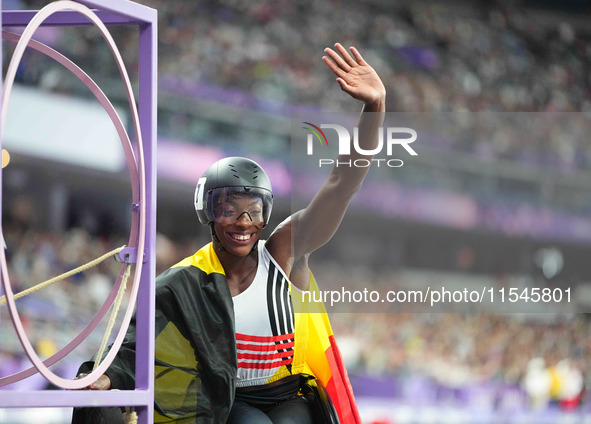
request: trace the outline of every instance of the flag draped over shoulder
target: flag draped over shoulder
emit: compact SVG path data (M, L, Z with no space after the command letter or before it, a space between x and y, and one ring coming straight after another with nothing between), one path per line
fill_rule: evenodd
M344 363L334 337L327 313L323 302L316 302L312 299L321 299L321 296L314 296L313 293L320 291L312 273L310 272L310 280L309 291L306 295L295 290L291 292L296 318L296 340L303 337L302 331L297 333L298 329L304 329L306 340L305 356L307 366L312 374L317 378L327 390L342 424L361 424L361 419L356 404L353 392Z
M156 281L155 395L155 423L225 423L234 400L237 366L233 303L223 268L210 243L188 258L161 274ZM323 303L305 302L300 291L290 290L295 313L296 343L293 372L311 373L327 388L342 424L361 423L347 374L332 332ZM124 342L115 360L107 372L115 389L135 389L135 317ZM310 273L310 291L319 290L313 277Z
M234 400L235 382L237 371L233 304L224 271L212 247L208 245L163 273L156 278L155 400L154 423L197 423L202 424L225 423ZM112 382L112 388L134 390L135 348L135 319L131 325L125 341L115 360L107 372Z

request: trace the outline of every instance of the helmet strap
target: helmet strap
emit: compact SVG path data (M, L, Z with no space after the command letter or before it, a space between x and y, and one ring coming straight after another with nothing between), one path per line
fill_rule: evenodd
M217 236L215 232L214 226L214 222L213 221L209 223L210 229L212 239L219 242L219 238Z

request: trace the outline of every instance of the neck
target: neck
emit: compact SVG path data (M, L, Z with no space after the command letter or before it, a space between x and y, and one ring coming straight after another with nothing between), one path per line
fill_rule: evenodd
M213 243L215 251L223 267L227 277L242 275L245 273L249 273L258 263L258 249L254 248L247 256L237 256L232 254L225 250L219 241L214 238Z
M224 269L228 285L232 296L236 296L248 288L254 279L258 263L258 253L257 249L253 249L247 256L236 256L229 253L222 247L220 243L214 240L214 248Z

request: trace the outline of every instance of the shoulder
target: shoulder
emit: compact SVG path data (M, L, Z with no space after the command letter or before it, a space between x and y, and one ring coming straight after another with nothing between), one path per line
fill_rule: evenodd
M188 282L189 283L202 280L206 277L216 274L225 278L225 272L210 243L203 247L193 255L184 259L162 273L156 279L156 287L157 291Z
M204 302L214 304L231 302L231 297L224 271L210 243L191 256L184 259L161 274L156 279L156 305L176 304L181 303L201 304Z
M265 247L269 254L282 269L289 276L291 268L292 221L292 217L289 217L278 225L265 243Z
M292 248L294 242L293 237L297 237L297 233L291 229L297 224L297 213L296 213L281 223L271 235L265 244L266 249L269 255L278 267L280 267L291 283L301 290L307 290L309 285L308 266L308 254L295 259Z
M208 274L214 273L225 274L223 267L220 262L218 257L213 248L212 243L208 243L191 256L184 259L170 268L167 272L185 268L196 268Z

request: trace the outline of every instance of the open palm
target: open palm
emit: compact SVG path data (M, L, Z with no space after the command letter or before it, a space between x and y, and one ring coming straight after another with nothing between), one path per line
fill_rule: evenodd
M369 104L379 101L385 97L385 88L380 78L375 71L363 58L355 47L350 47L351 55L339 42L335 46L336 51L328 47L324 51L327 55L322 58L327 65L337 77L337 81L343 90L348 93L354 98Z

